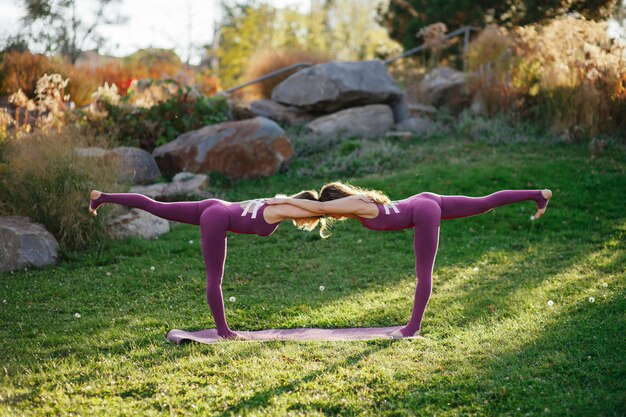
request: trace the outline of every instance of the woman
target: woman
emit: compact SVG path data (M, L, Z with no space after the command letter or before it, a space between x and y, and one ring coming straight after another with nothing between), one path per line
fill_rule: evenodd
M484 197L444 196L426 192L398 201L390 201L388 197L379 191L367 190L339 182L326 184L321 190L319 201L306 201L280 197L267 200L269 205L286 203L318 215L329 215L337 219L346 218L355 218L366 228L385 231L415 228L414 242L417 282L412 313L409 323L391 336L398 337L410 337L418 334L425 309L431 294L432 286L432 272L438 245L440 220L454 219L481 214L497 207L523 201L536 201L537 211L531 219L537 219L542 216L552 195L551 190L511 190L499 191ZM323 237L325 224L321 232Z
M323 218L308 211L289 204L266 205L262 199L231 203L217 199L211 199L194 202L177 202L169 203L159 202L139 194L108 194L95 190L91 192L89 210L92 215L97 215L96 211L99 206L106 203L120 204L129 207L141 209L164 219L184 223L200 226L202 250L206 268L207 280L206 297L217 328L218 335L223 338L241 338L238 334L230 330L226 322L221 284L222 283L227 246L227 232L268 236L272 234L283 220L291 219L297 227L307 230L313 230L319 222L325 223ZM317 200L317 191L303 191L290 198Z

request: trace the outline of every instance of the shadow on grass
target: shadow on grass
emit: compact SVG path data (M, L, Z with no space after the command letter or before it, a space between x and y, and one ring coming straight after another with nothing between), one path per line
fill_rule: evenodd
M290 393L304 384L314 381L319 378L337 371L343 368L347 368L352 367L370 356L387 348L394 342L392 341L378 341L374 342L368 342L368 349L347 357L345 360L338 361L326 368L315 371L294 379L279 386L259 391L247 399L242 400L222 411L220 416L244 415L250 412L268 405L273 397ZM313 404L313 409L324 413L333 414L344 412L354 415L358 414L360 410L350 409L335 405L318 403L320 404ZM304 405L292 406L291 409L296 410L306 411L312 408Z
M625 360L623 339L624 325L620 320L626 305L622 298L616 296L612 301L591 303L584 301L568 310L561 311L553 321L543 327L538 337L519 347L508 351L499 351L492 338L487 351L473 353L477 356L459 359L450 357L451 362L457 364L469 360L480 361L472 367L472 373L456 376L450 376L445 370L434 376L427 386L383 396L377 403L382 415L386 411L396 413L409 412L413 415L431 415L435 412L453 415L467 413L475 413L487 415L514 415L623 416L626 412L625 400L626 384ZM498 330L513 338L524 328L512 330L504 325Z

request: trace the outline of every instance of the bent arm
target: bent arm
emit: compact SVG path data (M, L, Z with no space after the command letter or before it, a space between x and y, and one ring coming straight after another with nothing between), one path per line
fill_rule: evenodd
M359 215L367 212L371 204L359 198L347 197L331 201L323 202L308 200L287 198L281 199L282 203L291 205L316 214L318 215L331 214L355 214Z

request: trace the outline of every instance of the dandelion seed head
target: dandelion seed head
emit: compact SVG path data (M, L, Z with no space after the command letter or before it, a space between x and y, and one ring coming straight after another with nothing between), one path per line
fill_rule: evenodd
M478 271L480 269L478 267L474 267L473 269L474 271Z
M601 285L605 288L609 287L607 286L609 285L605 282Z
M552 307L554 303L553 300L548 300L547 305L551 307L551 305Z
M193 240L188 240L190 241L187 243L192 244L195 242Z
M232 296L229 298L230 303L231 302L235 302L236 301L236 297Z
M588 301L591 303L594 303L595 302L595 298L593 297L589 297Z
M154 271L156 269L155 266L151 266L150 269L152 271Z
M76 318L80 318L81 316L81 314L77 312L77 313L74 314L75 319Z
M324 286L320 286L319 289L320 291L324 291L325 289L325 287Z

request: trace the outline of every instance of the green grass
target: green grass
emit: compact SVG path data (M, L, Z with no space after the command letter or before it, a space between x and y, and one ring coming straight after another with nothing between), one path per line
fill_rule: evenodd
M434 138L393 145L403 149L409 163L383 164L382 171L348 179L359 185L383 189L395 200L426 190L443 194L483 195L499 189L550 187L555 192L545 217L532 223L533 203L523 203L498 209L482 216L443 222L432 296L422 326L423 340L344 342L230 342L213 345L173 345L163 338L170 328L199 329L214 326L204 299L204 272L197 228L181 225L156 241L103 242L87 253L66 253L59 267L0 275L0 415L236 415L507 416L626 416L625 318L626 158L619 147L593 159L586 147L575 145L508 144L494 145L459 139ZM370 232L354 222L339 223L327 241L284 224L270 237L231 235L223 290L226 300L229 323L234 330L301 327L387 326L404 324L410 315L415 282L411 230L389 233ZM315 159L296 161L288 172L266 179L240 182L220 190L224 198L236 200L318 187L329 178L298 177L297 171Z

